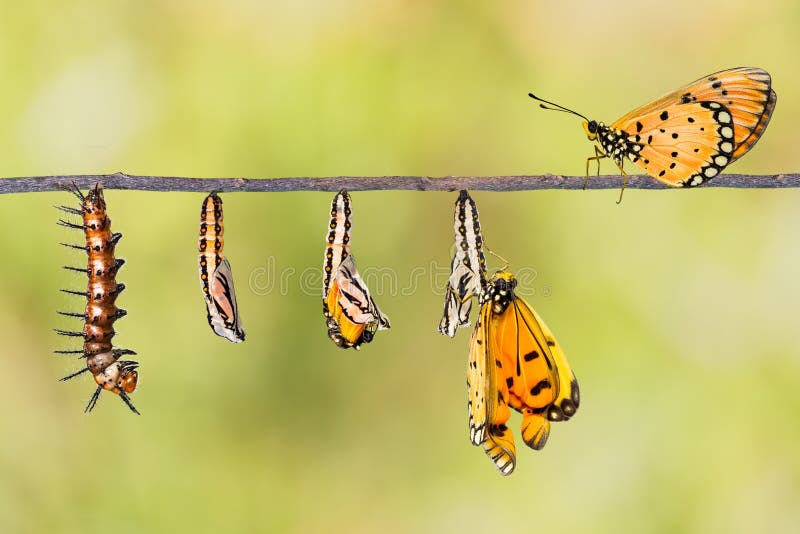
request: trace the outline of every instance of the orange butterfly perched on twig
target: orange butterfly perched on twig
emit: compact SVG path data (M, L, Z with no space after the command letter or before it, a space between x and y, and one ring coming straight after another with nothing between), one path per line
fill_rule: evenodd
M494 275L481 295L481 311L471 339L467 373L470 439L473 445L481 446L503 476L511 474L516 466L516 452L513 435L507 425L511 407L522 414L522 439L530 447L538 451L544 447L549 436L550 422L566 421L576 413L580 403L580 395L577 381L562 349L538 314L522 298L515 294L516 280L511 273L501 270Z
M699 79L629 113L608 126L567 108L540 98L529 92L530 97L540 102L541 108L571 113L584 119L583 126L589 140L595 142L595 156L586 159L586 180L588 181L590 161L597 161L599 174L599 159L611 158L625 177L620 195L620 200L628 177L622 166L626 158L640 166L648 174L664 184L675 187L695 187L716 176L755 145L769 123L777 98L772 88L770 75L762 69L745 67L721 71Z

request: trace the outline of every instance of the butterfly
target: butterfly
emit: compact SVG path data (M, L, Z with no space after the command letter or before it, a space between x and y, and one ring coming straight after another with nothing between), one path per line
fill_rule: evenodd
M476 204L467 191L461 190L455 205L454 223L455 237L455 251L451 264L451 274L447 284L443 316L438 327L440 333L454 338L457 327L470 326L470 314L473 296L478 296L486 282L485 277L486 270L483 249L483 242Z
M245 340L245 334L239 314L230 263L222 254L224 245L223 234L224 234L222 200L216 192L212 192L204 200L201 209L199 247L199 270L200 280L207 308L207 320L214 333L236 344Z
M389 319L380 310L372 298L366 284L358 272L350 247L351 223L352 210L350 197L346 190L341 190L333 199L330 213L331 217L323 266L323 288L322 292L323 310L329 337L338 347L359 349L362 343L372 341L377 330L390 328Z
M599 174L599 159L612 158L624 176L623 191L628 178L622 166L626 158L636 164L656 180L673 187L695 187L720 174L725 168L752 148L766 129L776 104L776 94L772 88L770 75L763 69L744 67L721 71L701 78L627 114L608 126L567 108L542 99L529 92L530 97L540 102L541 108L571 113L584 119L583 126L589 140L596 142L594 156L587 158L586 175L588 181L590 162L597 161Z
M580 395L577 381L563 351L550 330L528 303L514 292L517 282L511 273L501 270L492 277L481 297L481 311L471 338L467 378L470 439L473 445L482 447L502 475L512 474L516 464L516 450L513 436L507 425L511 407L522 414L522 439L533 450L543 449L549 436L551 422L567 420L575 414L580 404Z

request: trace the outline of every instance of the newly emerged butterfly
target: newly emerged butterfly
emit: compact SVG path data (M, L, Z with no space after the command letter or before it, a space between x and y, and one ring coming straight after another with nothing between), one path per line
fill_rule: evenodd
M207 320L214 333L234 343L245 341L245 335L239 314L230 263L223 255L224 239L222 199L214 191L204 199L200 216L199 259L199 275L207 310Z
M350 242L352 219L351 199L346 190L341 190L333 199L323 267L323 286L322 290L323 310L329 337L338 347L359 349L362 343L371 342L376 331L390 328L389 320L379 309L371 296L366 284L359 274L351 251Z
M675 187L695 187L720 174L725 168L752 148L766 129L776 104L776 95L772 88L770 75L762 69L745 67L726 70L703 77L625 115L610 125L592 120L574 111L531 94L529 96L543 103L542 108L567 112L584 118L583 126L590 141L595 141L595 156L587 158L586 173L588 181L590 161L598 161L604 158L611 158L626 177L622 187L628 179L623 167L626 158L636 164L648 174L664 184Z
M551 332L539 316L522 298L515 294L516 280L511 273L500 271L493 276L481 298L481 311L471 339L467 377L470 439L473 445L481 446L503 476L511 474L516 466L516 451L513 435L507 425L511 407L522 414L522 439L530 447L538 451L544 447L549 436L550 422L566 421L576 413L580 400L578 384L563 351Z
M455 251L451 264L451 274L447 283L443 315L438 328L439 332L450 337L455 337L457 328L469 326L472 297L479 295L486 282L486 272L483 242L476 204L467 191L462 190L455 204L454 225Z

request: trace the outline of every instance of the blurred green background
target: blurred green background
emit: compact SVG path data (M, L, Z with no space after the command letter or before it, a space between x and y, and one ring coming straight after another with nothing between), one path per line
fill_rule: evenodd
M91 417L82 412L94 385L88 375L64 385L56 381L82 364L50 352L70 344L50 330L79 324L54 313L81 307L58 287L81 288L86 279L60 268L85 259L57 244L76 236L55 225L53 205L71 201L68 193L0 195L3 242L0 302L0 533L127 532L783 532L800 531L800 333L799 324L800 192L792 190L628 191L618 207L616 191L475 193L488 245L527 273L526 297L556 332L580 381L584 402L572 422L555 425L545 451L530 451L518 440L518 467L512 477L502 479L481 450L468 444L465 378L469 330L451 340L436 333L443 299L428 273L409 289L411 274L449 263L454 193L355 192L354 247L361 268L392 269L400 286L372 288L394 327L359 352L338 350L326 337L317 288L331 193L225 194L226 252L232 263L248 342L237 346L211 335L195 270L200 194L107 191L114 230L125 233L117 254L129 260L118 277L129 286L117 303L130 312L117 326L116 345L138 351L142 384L132 398L143 415L134 417L114 395L104 394ZM730 173L800 172L796 126L800 102L798 3L792 0L594 2L314 1L292 2L66 1L6 3L0 18L0 175L11 176L111 172L187 176L473 175L557 173L580 175L591 149L576 118L540 110L525 96L530 90L606 122L663 93L715 70L746 65L768 69L779 97L776 113L763 139ZM285 274L285 287L264 288L267 270Z

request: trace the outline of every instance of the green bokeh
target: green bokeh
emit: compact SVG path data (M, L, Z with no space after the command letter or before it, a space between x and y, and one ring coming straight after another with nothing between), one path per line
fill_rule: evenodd
M614 192L475 193L487 241L516 271L529 270L528 299L558 335L580 380L584 403L571 423L555 425L545 451L532 452L519 443L517 472L504 479L468 440L465 381L468 331L452 341L435 333L442 299L429 274L449 263L453 193L354 192L354 248L361 268L392 269L400 288L372 288L393 326L360 352L338 350L327 340L317 291L330 193L225 194L226 253L233 266L248 342L236 346L210 334L196 274L196 237L201 195L107 191L113 229L125 233L117 252L128 261L119 277L129 288L118 301L130 314L117 324L116 343L139 352L142 384L133 397L143 416L135 417L114 397L105 393L91 417L81 413L93 386L88 376L64 385L55 381L81 364L49 353L65 345L50 329L74 325L53 312L79 306L58 287L80 288L83 278L59 267L84 260L57 244L74 236L56 225L52 205L70 201L66 193L0 196L3 236L0 383L0 532L593 532L788 532L800 529L800 331L797 327L800 216L798 191L628 191L621 207ZM772 74L779 105L764 139L730 172L775 173L800 171L796 128L800 87L797 1L592 2L315 1L277 4L253 2L9 2L0 18L0 141L3 176L109 172L190 176L460 175L581 173L591 149L574 117L539 110L525 95L530 90L605 121L705 73L740 65L762 66ZM263 272L272 267L288 279L286 287L263 288ZM418 267L427 273L409 292L407 282Z

